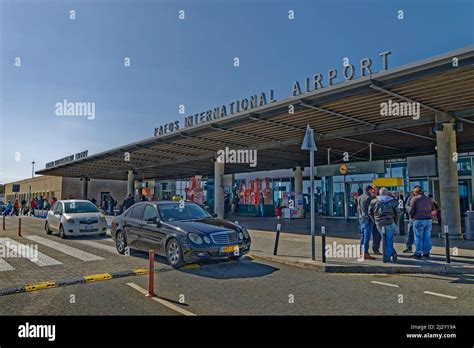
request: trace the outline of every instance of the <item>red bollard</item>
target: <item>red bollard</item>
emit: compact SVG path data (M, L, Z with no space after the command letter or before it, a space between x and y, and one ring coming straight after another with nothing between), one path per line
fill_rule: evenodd
M5 220L6 216L4 214L3 217L3 230L6 230L5 225Z
M156 297L156 295L154 291L154 250L149 250L149 287L147 297Z
M19 218L18 231L18 236L21 237L22 237L21 230L21 218Z

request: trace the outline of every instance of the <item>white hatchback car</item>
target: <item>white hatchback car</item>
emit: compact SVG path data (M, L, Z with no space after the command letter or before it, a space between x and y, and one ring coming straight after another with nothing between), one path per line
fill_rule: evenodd
M105 235L107 230L107 223L105 217L93 203L87 200L62 200L54 203L54 204L48 212L45 224L45 229L48 235L54 232L59 232L61 238L66 238L69 236L73 236L92 235L96 234L101 235Z

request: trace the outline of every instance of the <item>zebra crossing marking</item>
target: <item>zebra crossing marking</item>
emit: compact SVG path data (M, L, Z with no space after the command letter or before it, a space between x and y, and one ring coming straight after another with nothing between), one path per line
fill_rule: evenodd
M7 263L4 259L0 258L0 272L5 271L9 271L14 270L14 266L13 268L8 262Z
M56 250L83 261L92 261L103 260L104 258L78 249L58 242L41 237L35 235L25 236L28 239Z
M117 251L116 247L110 245L106 245L101 243L89 240L76 240L75 242L83 245L88 246L99 249L100 250L106 251L114 254L119 255Z
M17 251L19 257L26 258L41 267L48 266L59 265L63 263L38 251L28 246L9 238L0 238L0 244L4 245L10 249Z

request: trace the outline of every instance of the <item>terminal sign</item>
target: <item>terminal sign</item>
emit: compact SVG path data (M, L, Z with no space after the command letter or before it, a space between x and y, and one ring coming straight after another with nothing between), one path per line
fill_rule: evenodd
M46 169L50 168L64 164L87 157L88 155L88 150L86 150L73 155L67 156L58 160L47 163L46 164Z
M155 128L154 133L155 136L160 136L178 131L181 128L186 128L214 121L233 114L263 106L269 103L275 102L273 90L269 90L268 93L263 92L254 95L249 98L245 98L240 100L236 100L226 105L221 105L221 106L188 116L184 118L184 124L182 125L179 120L168 123Z
M338 69L332 69L327 72L326 80L322 74L316 74L311 77L306 77L302 87L299 81L294 81L292 89L292 95L296 96L318 90L328 86L332 86L338 75ZM353 79L356 73L356 67L345 57L342 70L342 75L345 81L348 81ZM360 76L369 76L373 74L372 67L373 61L369 58L365 58L360 61L359 68ZM388 70L388 56L392 53L389 51L385 51L378 54L381 58L383 70Z

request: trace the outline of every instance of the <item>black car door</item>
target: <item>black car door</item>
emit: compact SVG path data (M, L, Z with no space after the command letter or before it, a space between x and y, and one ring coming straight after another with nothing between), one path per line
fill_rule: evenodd
M154 249L156 254L163 254L163 244L165 239L163 234L160 229L157 225L158 219L158 212L157 207L153 204L146 204L144 211L143 218L142 222L140 226L140 245L146 250Z
M142 222L143 212L146 204L138 204L133 207L133 209L130 214L125 218L124 223L124 228L126 232L127 242L130 247L136 249L142 249L140 242L140 225Z

